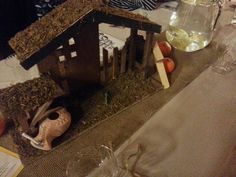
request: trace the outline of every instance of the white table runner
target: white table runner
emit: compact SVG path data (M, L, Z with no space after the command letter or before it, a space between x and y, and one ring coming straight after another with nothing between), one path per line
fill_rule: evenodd
M219 173L225 161L236 141L236 69L226 75L220 75L213 72L210 68L205 71L196 79L161 109L156 113L152 117L149 121L128 140L124 143L116 153L122 152L126 152L139 143L143 145L146 149L137 166L138 171L143 173L150 177L215 177Z

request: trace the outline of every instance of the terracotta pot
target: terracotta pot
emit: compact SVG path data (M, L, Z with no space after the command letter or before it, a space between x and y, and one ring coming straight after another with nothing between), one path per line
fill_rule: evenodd
M43 150L51 150L52 148L52 141L56 138L62 135L69 127L71 123L71 116L69 112L64 108L62 108L52 113L40 124L39 131L38 135L34 138L35 141L31 141L31 145L35 147L36 148ZM35 142L36 141L40 143L36 144Z

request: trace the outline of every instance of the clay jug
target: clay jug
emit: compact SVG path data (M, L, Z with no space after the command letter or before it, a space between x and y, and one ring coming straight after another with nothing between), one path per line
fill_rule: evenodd
M31 145L38 149L45 150L47 151L52 149L52 141L56 138L62 135L69 127L71 123L71 116L69 112L64 108L62 108L52 113L41 123L39 127L39 131L38 135L34 138L35 141L31 141ZM40 142L36 144L35 142Z

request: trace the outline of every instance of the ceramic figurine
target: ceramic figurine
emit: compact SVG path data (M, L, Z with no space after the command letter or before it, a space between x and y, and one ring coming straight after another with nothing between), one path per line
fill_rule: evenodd
M32 146L38 149L45 150L51 150L52 148L52 141L56 138L62 135L69 127L71 123L71 116L70 114L65 108L61 107L61 108L52 113L40 124L39 131L38 135L34 138L34 141L30 140L32 141L30 142Z

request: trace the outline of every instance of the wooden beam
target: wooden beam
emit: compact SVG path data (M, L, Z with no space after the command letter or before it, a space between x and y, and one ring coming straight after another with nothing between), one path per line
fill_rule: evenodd
M104 82L106 82L108 78L108 52L104 47L103 50L103 74Z
M118 75L119 73L119 63L118 58L119 60L118 55L118 53L119 51L117 47L113 49L113 66L112 71L113 69L113 74L112 75L114 80Z
M65 93L65 94L69 94L70 92L70 87L68 81L69 80L63 79L62 78L61 83L62 87Z
M77 57L69 60L66 60L66 73L67 79L72 80L73 80L74 84L93 83L99 83L100 81L100 64L99 45L98 26L97 22L92 24L88 24L83 27L80 31L78 35L78 37L74 37L76 45L78 46L78 48L75 52L77 53Z
M108 7L109 8L108 12L108 13L99 11L96 11L95 15L94 17L96 21L103 23L111 24L117 26L124 26L124 27L136 29L146 31L151 31L156 33L160 33L161 31L161 26L158 24L151 21L146 18L146 19L139 15L127 13L128 12L120 9L117 12L119 13L118 14L114 14L114 12L116 11L112 10L113 12L109 14L109 9L110 10L112 9ZM119 12L123 12L121 13ZM131 17L132 16L134 17Z
M69 94L70 92L70 87L68 81L66 79L66 61L60 62L59 60L58 63L58 68L60 76L59 75L60 79L59 82L60 82L62 87L66 94Z
M58 63L58 67L59 73L61 78L66 78L66 70L65 61L60 62L59 60Z
M144 78L146 78L148 74L147 67L147 66L149 62L148 62L151 58L153 45L154 37L154 33L152 32L146 32L146 40L144 46L144 50L142 64L143 74Z
M127 54L128 50L127 52L127 45L125 45L121 51L121 65L120 72L121 74L126 72L126 68Z
M137 35L137 29L131 29L130 34L129 50L129 55L128 59L129 63L129 70L132 69L133 69L136 55L136 48L135 39Z

